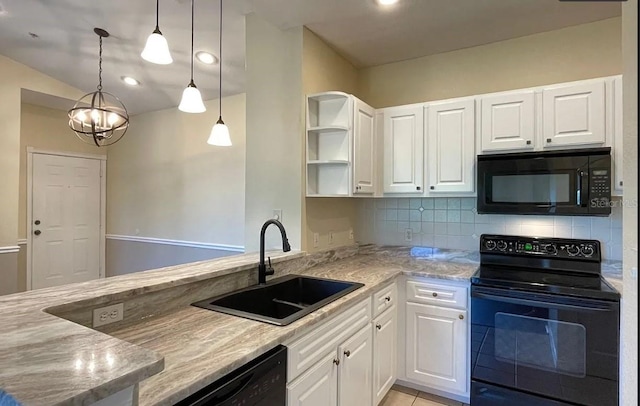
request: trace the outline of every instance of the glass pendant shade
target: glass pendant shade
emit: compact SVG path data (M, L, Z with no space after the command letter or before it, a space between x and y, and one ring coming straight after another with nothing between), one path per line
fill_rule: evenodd
M209 137L207 141L208 144L218 146L231 146L232 144L230 137L229 129L228 128L220 116L219 119L213 127Z
M168 42L157 27L148 38L145 46L141 54L142 58L151 63L163 65L171 64L173 60L169 50Z
M193 81L191 81L188 86L184 89L179 107L178 106L179 110L188 113L201 113L206 111L206 108L203 102L202 97L200 92L195 85Z

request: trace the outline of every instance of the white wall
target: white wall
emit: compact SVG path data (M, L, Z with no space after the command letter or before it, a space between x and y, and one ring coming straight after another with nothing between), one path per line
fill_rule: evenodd
M207 113L191 114L181 112L174 108L132 116L129 130L123 139L109 148L107 164L107 234L145 237L240 246L244 245L245 121L245 94L223 98L223 116L231 132L233 147L217 147L206 144L212 126L218 118L218 101L214 100L206 102Z
M624 189L624 199L628 203L624 208L623 218L624 222L623 290L622 309L622 346L621 351L622 369L621 386L622 400L621 404L625 406L633 406L638 405L638 288L637 274L638 260L637 254L638 242L638 195L637 191L638 181L637 175L638 165L638 123L637 116L638 104L637 100L638 50L637 36L638 12L637 0L630 0L622 4L622 40L623 62L623 130L624 134L623 141L624 150L623 161Z
M479 236L485 233L490 234L525 235L547 237L597 239L603 244L603 254L606 259L622 260L622 207L612 208L612 214L608 217L550 216L497 215L481 215L476 213L476 198L383 198L381 199L359 199L358 216L358 226L356 230L356 239L360 242L393 245L423 246L476 251L479 247ZM412 241L405 241L406 229L411 229L413 236Z
M303 121L302 114L303 99L302 82L302 28L298 27L283 32L252 13L246 17L246 65L247 129L245 211L245 248L247 252L257 251L259 247L259 232L264 221L272 217L274 209L282 209L283 221L293 248L301 248L302 186L302 142L301 138ZM270 227L266 247L281 247L280 237L275 227Z

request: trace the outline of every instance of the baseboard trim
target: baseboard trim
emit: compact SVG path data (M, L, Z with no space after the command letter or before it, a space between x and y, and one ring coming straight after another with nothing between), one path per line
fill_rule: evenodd
M20 251L20 247L16 245L17 246L8 246L0 247L0 254L18 253Z
M168 245L204 249L226 251L244 253L244 247L231 245L206 243L189 241L165 239L148 237L122 235L107 234L106 239L125 241L146 243Z

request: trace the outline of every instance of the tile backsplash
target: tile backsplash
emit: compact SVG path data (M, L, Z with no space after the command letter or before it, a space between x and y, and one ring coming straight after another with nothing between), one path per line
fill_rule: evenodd
M480 235L487 233L544 237L598 239L603 247L603 258L613 260L622 260L622 208L617 206L612 208L612 214L608 217L553 216L517 215L492 215L476 213L476 198L388 198L378 199L367 198L359 199L356 235L358 242L388 245L422 246L466 250L478 250Z

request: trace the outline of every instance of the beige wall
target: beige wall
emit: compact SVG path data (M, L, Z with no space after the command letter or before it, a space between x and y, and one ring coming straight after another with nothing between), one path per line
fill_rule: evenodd
M69 129L67 111L58 110L30 104L22 103L21 110L20 131L21 135L20 142L19 200L18 222L18 239L26 239L26 210L27 206L26 195L27 173L27 147L53 151L107 155L107 149L98 147L83 142Z
M306 198L303 213L303 249L311 252L344 245L351 244L355 241L349 239L350 233L356 226L356 200L345 198ZM303 35L303 87L305 95L320 92L338 90L357 96L358 70L346 60L339 55L311 31L305 28ZM319 233L319 247L313 247L313 233ZM329 232L333 232L333 244L329 245ZM304 141L305 135L303 130L302 138Z
M0 232L0 246L15 246L18 236L20 160L21 120L21 89L27 89L74 100L82 96L83 92L26 66L0 55L0 172L2 176L0 180Z
M259 249L259 235L262 224L273 216L273 209L282 209L282 220L288 234L291 245L295 250L301 248L302 196L302 141L300 136L304 123L302 119L302 27L282 31L253 13L246 16L246 59L247 131L245 205L245 250L250 253ZM275 227L271 227L267 233L266 247L281 248L280 236Z
M617 74L621 73L621 21L619 17L601 21L445 53L364 69L360 73L359 93L364 101L377 108L507 90Z
M245 94L223 98L223 117L230 130L233 147L217 147L206 144L212 126L218 118L218 100L206 101L207 112L202 114L187 114L174 108L132 116L129 130L121 141L109 147L107 166L107 234L150 237L177 240L244 246L245 124Z
M638 287L637 275L638 259L637 255L638 241L638 193L637 189L638 183L637 173L638 167L638 122L637 118L638 102L637 87L638 67L637 63L638 53L638 44L637 40L638 30L637 23L638 9L637 0L631 0L622 4L622 12L623 90L623 145L624 149L623 162L624 188L624 201L630 204L624 206L623 213L624 226L623 231L623 273L622 326L622 339L621 358L622 362L621 393L621 405L628 406L638 405Z

